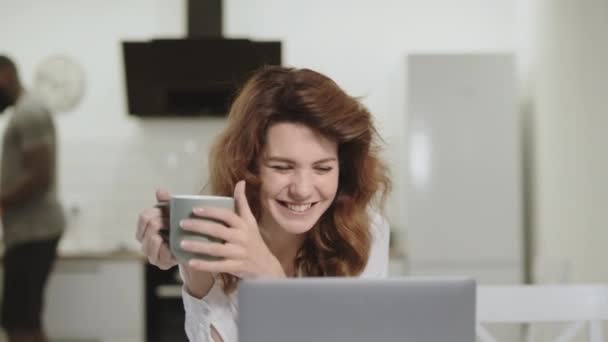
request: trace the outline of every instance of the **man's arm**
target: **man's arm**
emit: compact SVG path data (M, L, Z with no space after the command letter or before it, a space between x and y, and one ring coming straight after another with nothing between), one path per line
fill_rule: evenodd
M50 185L52 180L55 161L51 145L44 143L40 143L28 148L24 152L23 165L24 163L24 172L16 182L9 188L4 191L0 200L0 207L4 209L22 203L33 195L45 189Z

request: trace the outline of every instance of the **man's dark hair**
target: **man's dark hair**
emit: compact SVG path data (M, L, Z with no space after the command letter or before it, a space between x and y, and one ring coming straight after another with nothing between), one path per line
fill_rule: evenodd
M14 72L16 73L17 71L16 65L14 63L10 58L4 55L0 55L0 70L3 69L8 68Z

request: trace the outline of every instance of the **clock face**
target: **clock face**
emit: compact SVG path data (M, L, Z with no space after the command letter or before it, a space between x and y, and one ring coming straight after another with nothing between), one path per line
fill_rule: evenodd
M66 112L74 109L83 97L85 89L85 80L83 68L74 60L66 56L53 56L44 60L38 67L35 74L34 85L34 91L40 95L42 99L52 112Z

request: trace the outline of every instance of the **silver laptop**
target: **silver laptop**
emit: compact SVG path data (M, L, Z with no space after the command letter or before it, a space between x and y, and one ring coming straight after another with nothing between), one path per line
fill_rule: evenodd
M350 278L302 278L283 280L260 280L244 281L239 287L238 299L239 307L238 329L240 342L308 342L313 341L346 342L394 341L405 342L475 342L475 283L472 279L452 278L396 278L374 279Z

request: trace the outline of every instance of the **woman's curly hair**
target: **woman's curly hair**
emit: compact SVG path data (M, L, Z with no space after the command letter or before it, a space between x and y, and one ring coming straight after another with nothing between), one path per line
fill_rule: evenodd
M259 196L260 182L258 170L258 162L264 148L267 131L273 124L286 122L305 125L325 137L337 143L340 168L338 191L334 201L315 226L308 232L295 260L295 268L302 276L355 276L361 273L365 267L369 256L371 243L370 220L368 209L373 203L381 210L391 186L387 168L379 156L379 138L370 113L357 99L348 95L331 79L315 71L274 66L266 66L256 71L240 90L231 107L226 128L217 138L211 149L209 160L210 176L208 184L213 195L232 196L234 187L239 180L244 179L247 183L247 196L252 211L259 221L261 214ZM236 289L239 279L233 275L221 273L224 292L229 293Z

